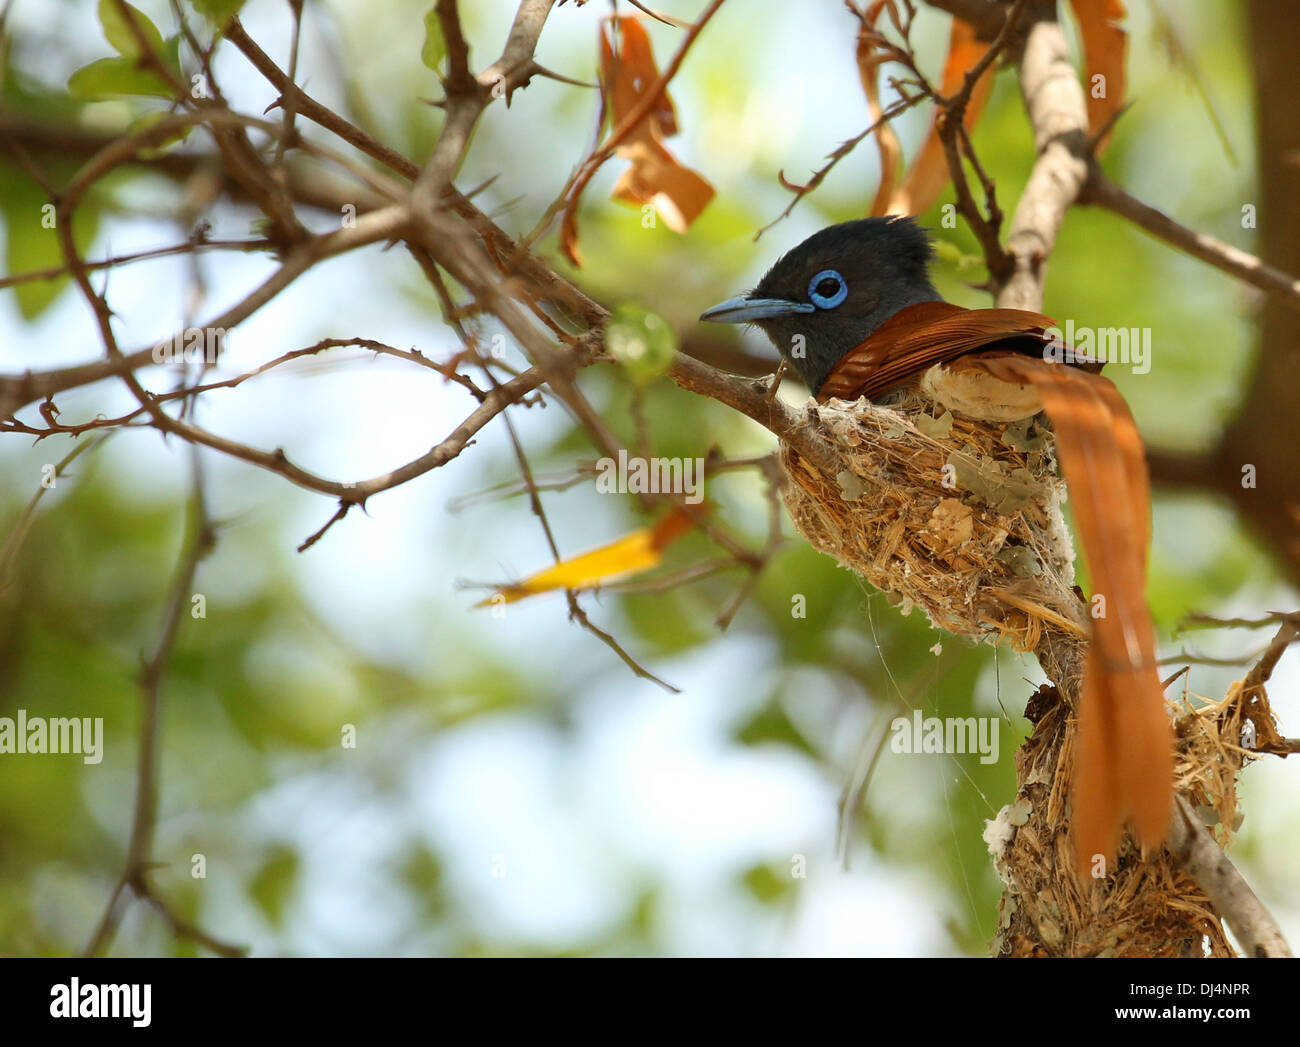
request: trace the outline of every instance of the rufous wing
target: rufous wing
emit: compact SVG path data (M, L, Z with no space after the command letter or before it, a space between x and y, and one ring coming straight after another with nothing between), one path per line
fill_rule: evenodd
M905 307L875 330L866 340L839 360L817 392L818 400L873 398L933 366L994 344L1016 339L1035 340L1045 345L1051 341L1043 332L1055 324L1051 317L1028 311L1012 309L968 309L939 300Z

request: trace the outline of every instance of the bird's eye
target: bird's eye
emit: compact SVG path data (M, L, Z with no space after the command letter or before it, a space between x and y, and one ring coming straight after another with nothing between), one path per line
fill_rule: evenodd
M839 273L833 270L826 270L820 272L812 278L809 287L809 297L816 306L823 309L832 309L844 301L848 292L847 285Z

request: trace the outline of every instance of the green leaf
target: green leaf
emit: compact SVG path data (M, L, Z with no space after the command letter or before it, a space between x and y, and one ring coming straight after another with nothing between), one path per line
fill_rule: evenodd
M677 340L671 326L660 316L636 305L622 304L615 308L605 331L606 348L637 382L645 382L664 373L672 363L677 350Z
M5 192L0 201L0 213L4 217L5 237L4 271L11 274L20 274L63 266L64 260L57 229L53 227L52 206L42 190L16 170L0 165L0 184L5 184ZM13 287L20 315L31 321L49 307L68 283L67 275L52 279L24 281ZM84 252L93 241L98 225L98 211L87 203L77 210L75 237L79 250Z
M68 80L68 92L74 97L86 100L100 100L107 97L123 95L140 95L160 97L170 99L173 93L170 86L156 71L140 68L136 59L123 57L112 57L98 60L74 72Z
M774 743L787 746L811 755L816 755L814 749L776 701L769 701L752 719L735 733L736 740L748 746Z
M795 884L788 870L779 870L767 865L757 865L744 872L742 879L743 885L756 900L767 905L776 904L788 895Z
M936 238L933 242L936 257L940 260L955 265L959 271L963 271L980 266L985 265L985 259L981 256L966 254L961 247L952 241L940 238Z
M282 925L286 906L293 893L299 869L298 855L295 851L282 845L276 845L270 849L265 860L249 885L249 894L270 922L277 927Z
M113 0L99 0L98 16L105 35L109 43L121 56L134 59L139 58L142 52L139 39L124 16L122 8L125 8L147 42L151 51L160 56L164 50L164 41L161 33L148 17L130 4L119 4Z
M162 155L171 147L186 140L193 129L190 125L172 133L151 147L139 150L139 156L143 159L148 159ZM161 111L155 111L142 114L128 125L127 134L131 135L144 130L168 118L169 114Z
M447 52L446 42L443 35L440 21L437 15L436 6L429 9L424 18L425 38L421 52L421 58L424 65L435 72L439 72L440 65Z
M246 0L193 0L193 5L196 11L205 16L215 28L220 29L234 16L239 12Z
M709 634L698 606L698 597L678 589L660 593L629 593L622 597L621 608L635 632L656 654L669 655L689 650L708 639Z
M164 41L161 57L165 66L174 73L178 80L185 81L180 60L181 37L179 33Z

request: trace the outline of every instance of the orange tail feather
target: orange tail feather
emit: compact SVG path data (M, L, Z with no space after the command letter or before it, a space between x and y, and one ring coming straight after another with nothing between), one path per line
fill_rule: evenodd
M1093 640L1086 658L1072 793L1074 843L1081 869L1100 855L1111 861L1126 818L1130 819L1139 841L1157 847L1165 838L1172 807L1172 734L1157 669L1155 634L1144 596L1149 537L1149 483L1141 442L1131 415L1115 387L1103 377L1027 356L982 357L978 365L1003 380L1033 383L1057 434L1057 453L1067 484L1093 587Z

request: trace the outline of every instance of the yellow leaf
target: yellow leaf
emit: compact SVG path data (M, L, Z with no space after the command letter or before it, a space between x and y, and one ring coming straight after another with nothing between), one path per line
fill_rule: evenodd
M691 518L683 511L675 510L653 527L637 529L613 542L560 562L517 583L502 586L491 596L474 606L483 607L496 603L513 603L530 596L559 589L587 589L594 588L608 581L649 570L661 562L663 549L691 526Z

